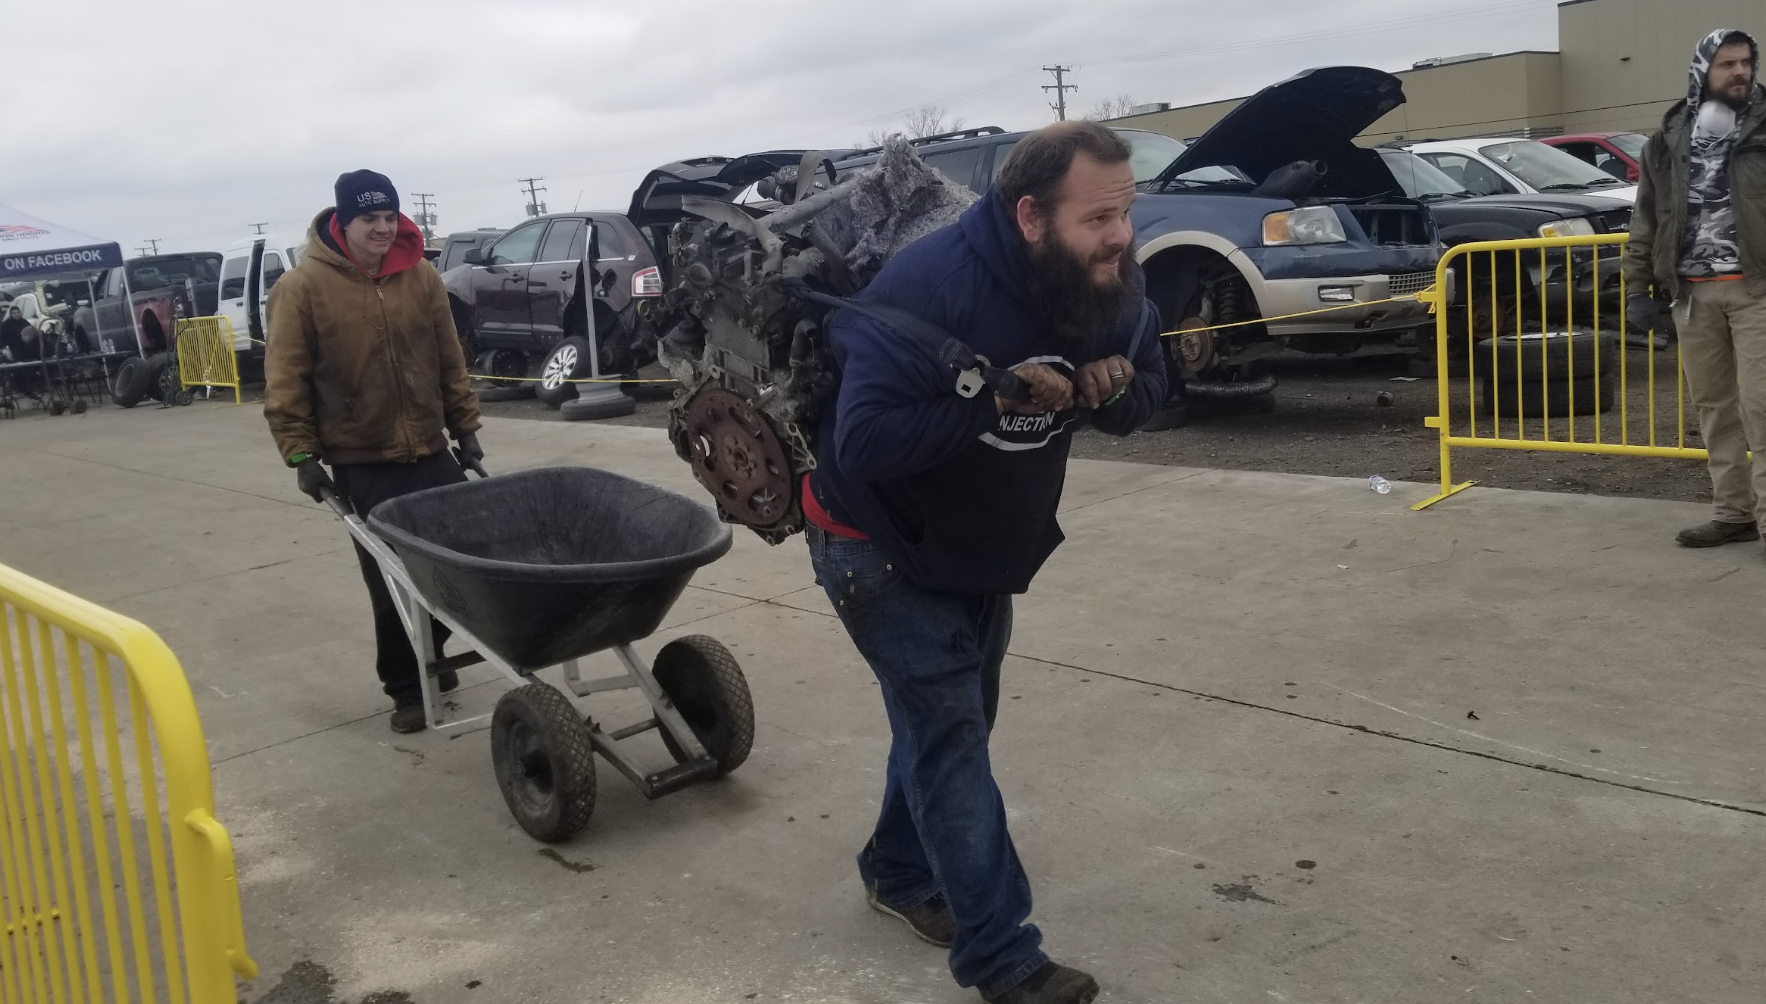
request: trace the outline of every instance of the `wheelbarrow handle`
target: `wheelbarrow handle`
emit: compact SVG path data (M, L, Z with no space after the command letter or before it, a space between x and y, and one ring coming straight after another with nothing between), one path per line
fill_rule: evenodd
M457 462L463 469L472 471L482 478L490 477L489 473L480 461L467 455L459 447L453 447L452 452Z
M322 486L319 491L320 499L331 508L338 517L346 520L354 514L346 501L331 488Z

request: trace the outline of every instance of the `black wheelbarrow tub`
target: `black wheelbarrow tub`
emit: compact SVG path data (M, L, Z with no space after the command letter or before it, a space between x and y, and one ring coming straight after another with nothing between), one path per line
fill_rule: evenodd
M630 478L589 468L541 468L411 493L379 504L366 518L370 529L385 540L403 562L415 589L432 608L447 612L496 655L520 670L539 669L643 638L654 632L698 568L717 560L731 548L732 532L710 509L685 497Z

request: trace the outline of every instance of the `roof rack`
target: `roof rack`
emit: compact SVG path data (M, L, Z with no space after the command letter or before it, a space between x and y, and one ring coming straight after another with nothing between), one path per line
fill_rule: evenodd
M916 148L936 143L1004 134L1006 130L997 126L985 126L908 139L909 146ZM850 152L847 157L858 157L879 153L885 148L879 145Z

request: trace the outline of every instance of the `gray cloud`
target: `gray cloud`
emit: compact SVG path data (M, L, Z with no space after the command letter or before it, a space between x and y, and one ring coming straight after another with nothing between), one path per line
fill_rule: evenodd
M71 4L15 0L7 15L7 37L57 42L6 46L0 201L133 247L147 237L162 238L162 248L222 247L262 219L295 230L328 203L335 175L364 165L388 173L403 192L435 192L443 230L510 224L521 218L520 176L543 175L550 208L622 208L644 170L681 157L785 147L847 145L922 103L939 103L968 124L1028 128L1050 121L1042 64L1077 64L1075 110L1120 93L1184 104L1246 93L1309 66L1354 62L1397 70L1424 56L1555 46L1554 0L1336 0L1251 0L1236 5L1209 0L942 0L809 4L615 3L544 0L259 3L176 0Z

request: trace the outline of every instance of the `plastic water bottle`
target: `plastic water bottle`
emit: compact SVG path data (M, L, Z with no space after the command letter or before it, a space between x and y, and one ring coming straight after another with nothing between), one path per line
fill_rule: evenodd
M1391 489L1391 483L1378 474L1374 474L1368 480L1370 489L1382 495L1390 494Z

